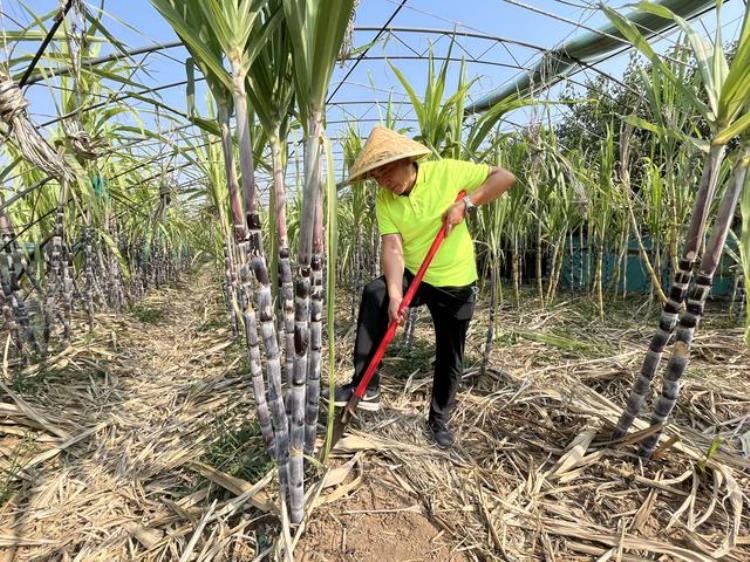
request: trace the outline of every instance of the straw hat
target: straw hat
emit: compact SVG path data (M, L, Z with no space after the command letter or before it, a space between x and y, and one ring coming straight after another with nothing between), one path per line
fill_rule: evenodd
M351 167L349 173L349 181L355 181L363 178L371 171L383 165L405 158L417 159L431 152L427 147L383 126L375 126L372 131L364 147Z

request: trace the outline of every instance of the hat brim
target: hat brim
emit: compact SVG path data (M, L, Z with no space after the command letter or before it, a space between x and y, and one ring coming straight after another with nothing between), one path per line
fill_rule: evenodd
M357 174L349 177L349 182L359 181L368 179L371 172L390 163L405 159L409 159L415 161L428 155L431 151L427 150L428 151L415 151L411 153L404 153L380 160L368 166L357 172Z

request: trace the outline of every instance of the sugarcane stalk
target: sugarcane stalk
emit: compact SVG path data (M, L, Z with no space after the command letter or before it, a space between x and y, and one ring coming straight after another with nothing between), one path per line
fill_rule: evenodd
M512 266L512 272L514 295L516 302L516 306L520 308L520 251L519 247L518 234L514 232L513 237Z
M742 318L744 313L745 299L744 278L744 274L741 268L737 268L733 285L733 293L730 308L730 314L738 321Z
M274 199L275 203L278 255L278 272L280 283L280 307L283 316L285 360L287 381L287 386L291 387L291 379L294 366L294 290L291 265L286 216L286 192L284 178L281 143L277 128L276 134L271 135L270 139L272 158Z
M238 181L233 159L233 152L229 113L227 102L219 99L217 102L217 112L220 125L222 154L223 154L229 196L230 208L235 240L238 241L244 240L246 236L243 221L242 204L240 198Z
M625 219L623 251L623 257L622 272L623 282L622 284L623 288L622 297L626 298L628 293L627 289L628 285L629 253L629 248L630 226L626 219Z
M626 406L613 433L613 439L619 439L623 437L643 406L652 381L658 368L665 347L678 322L678 316L686 296L692 275L692 271L702 238L705 221L717 185L720 166L725 153L725 146L712 146L704 165L701 182L691 218L686 245L683 256L679 261L667 300L663 307L659 325L651 341L639 374L632 387Z
M290 403L291 418L290 441L290 514L292 523L301 523L304 511L304 484L303 451L305 444L305 430L308 366L311 339L310 312L311 307L310 298L313 281L312 267L314 247L313 241L316 234L315 215L318 205L318 197L320 193L320 166L322 123L322 111L312 111L310 129L304 143L304 177L302 214L299 235L299 274L295 291L295 362L293 372Z
M318 422L318 418L320 398L320 389L322 341L323 275L322 254L317 252L313 256L311 264L311 278L312 282L310 306L310 345L309 349L306 396L305 435L305 454L313 455Z
M274 435L268 403L266 397L265 384L263 378L256 314L252 304L251 273L247 265L240 270L241 289L240 294L240 305L243 311L243 316L248 363L258 420L267 451L273 457L275 453Z
M273 418L273 428L271 432L273 446L271 452L277 462L281 494L285 495L288 485L288 464L289 446L288 423L282 385L280 353L274 320L273 298L269 273L263 244L260 218L256 205L254 167L245 82L239 67L239 61L233 58L233 94L236 111L240 156L241 178L245 204L247 236L248 266L253 273L257 284L256 301L260 319L261 335L265 349L270 401ZM254 387L256 394L264 394L264 389L257 383ZM245 309L252 309L248 298Z
M0 263L2 270L2 290L5 304L2 306L9 306L13 321L8 322L9 328L13 330L13 325L20 326L27 342L36 353L43 354L43 349L37 339L30 322L26 305L24 298L19 293L18 278L14 272L25 271L34 288L41 290L33 275L29 269L17 243L10 219L4 210L0 210L0 240L3 245L3 259ZM16 343L17 348L21 341L19 338Z
M93 314L94 310L93 300L94 284L95 286L93 267L93 256L91 240L91 228L87 225L84 229L83 233L84 261L84 271L85 283L84 300L89 331L92 331L94 322Z
M64 296L65 290L64 285L65 281L63 271L66 266L62 263L65 258L63 245L64 227L64 205L67 193L67 182L63 179L60 184L60 189L54 221L53 234L48 255L48 281L45 312L45 330L44 334L45 344L49 342L54 317L58 316L63 326L65 342L69 343L70 331L69 319L65 311L61 315L57 308L56 301L57 296Z
M280 354L274 321L273 300L268 270L263 250L261 235L261 226L258 213L254 212L250 217L248 227L251 261L250 265L258 285L256 292L256 302L260 320L260 331L265 351L269 390L269 400L273 417L274 435L274 455L278 466L280 489L284 495L288 484L288 423L283 395L282 384Z
M270 456L275 457L278 449L274 441L275 437L267 402L261 363L256 312L253 307L251 274L258 278L265 266L265 259L262 252L262 243L260 237L260 222L255 205L254 168L245 82L240 69L240 61L236 58L232 58L233 74L233 85L232 92L236 113L236 123L240 154L241 183L245 206L245 232L248 238L239 244L246 257L246 262L241 268L241 296L250 370L261 430ZM267 322L265 311L260 323ZM265 290L261 282L258 293ZM256 295L259 300L265 301L264 297ZM273 323L272 307L269 311ZM272 399L277 400L278 396L273 395ZM275 405L272 410L277 414ZM281 469L278 476L282 478ZM278 361L278 353L274 359ZM270 349L266 347L267 354Z
M603 285L603 259L605 250L604 241L604 233L602 232L596 249L595 278L594 284L596 292L599 314L600 319L604 319L604 308Z
M406 322L404 328L404 349L408 351L412 350L414 334L417 318L418 310L416 307L412 307L408 310Z
M704 253L700 262L695 282L689 293L685 310L680 316L676 332L676 341L665 372L661 394L658 399L651 420L651 426L660 425L664 423L673 409L679 394L681 386L680 382L687 368L693 336L703 314L706 300L710 291L714 275L719 264L728 233L731 226L737 204L746 180L748 168L750 164L750 145L748 145L735 167L733 177L723 197ZM639 453L642 458L650 458L661 434L660 429L643 441ZM695 238L688 238L688 243L696 243Z
M311 277L312 283L310 305L310 340L308 360L306 396L305 431L305 454L313 456L317 430L319 411L321 382L322 331L323 287L322 247L313 254L311 265Z
M313 229L313 251L311 263L311 277L312 281L310 311L310 347L308 363L306 403L305 453L312 456L314 452L315 439L317 431L320 399L322 360L322 325L323 303L323 266L324 244L323 219L324 215L321 177L319 172L317 177L317 189L315 195L315 211ZM317 154L317 159L322 158L320 149Z
M352 262L352 276L351 309L350 316L353 323L356 318L356 314L358 297L361 293L361 276L363 261L363 234L362 229L359 224L355 221L355 244Z
M2 308L4 318L18 357L25 361L25 356L24 351L23 342L20 333L19 327L12 309L6 298L6 291L5 286L6 282L3 274L2 284L4 289L0 293L0 308Z
M109 261L109 273L111 285L112 305L116 312L120 312L125 304L125 293L121 275L120 266L114 251L108 251ZM114 216L110 224L110 235L116 248L119 247L119 233L118 222Z
M587 275L588 269L588 259L584 264L584 236L583 225L579 229L579 237L578 241L579 259L578 261L579 265L579 280L578 289L583 290L588 279Z
M552 303L554 299L556 291L557 283L558 261L562 264L562 258L560 257L562 242L558 242L554 244L551 260L550 271L545 299L548 305Z
M298 522L302 520L304 501L304 480L303 459L302 455L304 442L304 411L307 372L309 336L310 267L302 263L299 267L299 275L296 281L295 293L294 365L290 391L289 406L290 410L289 475L290 513L292 522Z
M73 290L73 279L71 273L71 264L67 247L63 246L63 252L61 268L62 270L62 277L61 292L63 304L63 335L65 346L70 345L72 328Z
M490 360L490 356L493 348L494 340L496 313L498 297L497 286L499 282L499 264L496 263L496 256L493 255L490 273L490 303L487 332L486 333L480 372L480 376L484 378Z
M20 331L19 324L16 319L15 310L19 303L15 299L13 288L13 271L10 265L10 260L4 256L0 265L0 286L2 290L0 294L0 301L7 327L19 358L25 358L23 342Z

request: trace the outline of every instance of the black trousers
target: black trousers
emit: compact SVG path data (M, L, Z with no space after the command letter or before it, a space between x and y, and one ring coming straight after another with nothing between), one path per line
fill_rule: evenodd
M426 304L433 319L436 339L436 357L429 422L446 424L455 405L455 399L463 369L465 337L473 312L476 295L476 284L459 287L435 287L424 282L420 286L410 306L417 307ZM354 353L354 384L359 383L388 327L388 308L389 300L385 278L381 276L365 286L360 305ZM369 388L378 388L381 374L376 372L370 382ZM414 276L407 271L404 277L404 292Z

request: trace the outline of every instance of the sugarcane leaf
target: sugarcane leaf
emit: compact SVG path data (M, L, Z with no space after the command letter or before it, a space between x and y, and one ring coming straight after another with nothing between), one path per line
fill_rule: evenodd
M730 125L718 133L714 138L712 144L719 145L727 144L731 139L746 132L750 129L750 110L743 115L743 116L736 120Z
M197 60L218 80L229 90L232 86L232 81L224 67L220 56L210 48L210 43L206 41L205 32L201 31L206 27L195 20L194 5L190 2L182 2L182 13L174 5L176 0L149 0L152 4L169 23ZM198 0L198 6L203 5Z
M423 128L427 125L427 114L424 105L411 85L399 69L389 61L392 70L406 91L417 117L418 121Z
M318 11L314 23L314 34L313 38L315 67L318 71L312 73L312 86L311 91L314 103L313 107L322 110L324 102L337 56L339 52L354 6L353 0L328 0L324 2L312 2Z
M688 85L684 84L664 62L660 56L654 51L650 44L643 36L632 21L624 17L612 8L602 4L601 7L611 22L631 44L647 57L654 67L658 68L661 75L668 79L700 113L708 119L711 123L715 122L716 116L704 102L699 99L694 91Z
M479 120L472 126L466 145L470 152L475 153L501 118L507 113L514 110L535 103L531 99L519 99L517 94L504 99L493 106L481 116Z
M738 42L735 57L730 68L723 86L719 103L719 121L722 126L728 125L737 115L750 97L750 11L746 9L742 28Z
M103 12L100 11L98 15L94 15L88 10L84 10L84 17L90 24L89 33L94 37L97 31L107 40L109 44L113 45L118 52L126 59L134 62L131 56L130 56L124 43L118 40L102 23Z
M709 142L703 139L698 139L692 136L686 134L679 130L652 123L635 115L626 115L624 119L626 123L633 126L656 134L660 137L664 139L671 137L677 139L682 142L688 142L703 152L708 152L711 146Z
M108 80L130 86L145 90L149 88L146 85L111 71L104 67L98 66L94 66L83 70L83 71Z
M259 54L269 41L276 29L280 26L283 21L283 13L280 7L273 11L269 18L256 32L251 35L249 40L245 47L244 54L245 64L248 70Z
M689 42L709 100L709 105L714 114L718 114L718 97L723 81L717 82L717 73L721 78L721 64L717 65L714 51L719 51L723 48L720 44L711 46L705 40L689 23L666 7L648 2L640 2L635 6L640 10L674 21L683 32ZM726 59L723 64L726 66Z

